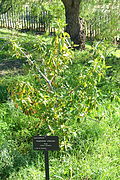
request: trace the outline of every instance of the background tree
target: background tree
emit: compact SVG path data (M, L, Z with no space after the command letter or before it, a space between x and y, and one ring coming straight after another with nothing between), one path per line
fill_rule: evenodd
M85 35L84 30L82 24L82 22L79 17L80 11L80 4L82 0L62 0L63 3L65 8L66 24L67 24L66 27L66 32L69 33L70 36L72 41L77 45L78 45L78 48L80 48L84 49L85 47Z

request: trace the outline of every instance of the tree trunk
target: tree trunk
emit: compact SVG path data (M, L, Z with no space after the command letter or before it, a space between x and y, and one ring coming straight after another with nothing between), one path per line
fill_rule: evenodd
M85 47L85 36L84 29L82 23L82 19L79 18L79 14L80 4L81 0L62 0L63 3L65 7L66 25L67 23L66 28L66 32L69 33L70 36L72 41L77 45L76 48L79 49L84 49Z

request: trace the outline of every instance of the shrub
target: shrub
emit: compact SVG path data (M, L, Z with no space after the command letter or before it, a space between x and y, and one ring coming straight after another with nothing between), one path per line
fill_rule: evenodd
M70 43L68 34L59 31L53 39L50 44L47 43L40 38L34 46L40 54L39 60L33 60L32 55L27 54L27 60L29 64L30 68L31 80L19 81L19 80L10 84L10 88L9 89L11 96L16 108L20 108L26 115L39 119L37 127L39 127L39 133L43 135L46 133L49 134L63 134L63 139L61 139L62 142L69 137L69 126L67 130L65 123L83 117L90 112L93 108L97 108L99 103L100 95L99 83L105 79L106 71L110 66L106 66L105 59L106 55L106 46L102 43L96 43L89 51L89 59L87 52L80 52L80 59L74 59L73 57L74 53L71 48L72 46ZM81 60L83 56L86 61L84 66L81 65ZM28 139L31 137L30 130L27 130L28 134ZM25 54L21 47L19 49L22 54ZM33 130L33 126L29 127ZM35 133L38 133L37 129Z

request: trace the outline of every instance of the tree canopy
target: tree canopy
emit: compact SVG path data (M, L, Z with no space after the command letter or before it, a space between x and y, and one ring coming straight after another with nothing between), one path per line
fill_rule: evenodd
M5 13L12 8L12 0L1 0L0 3L0 13Z

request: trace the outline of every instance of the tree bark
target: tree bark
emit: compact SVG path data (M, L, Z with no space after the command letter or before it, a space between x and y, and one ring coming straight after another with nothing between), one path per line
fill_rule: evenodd
M82 19L79 18L80 8L80 4L81 0L62 0L63 3L65 7L66 25L67 23L66 28L66 32L69 33L70 36L72 41L77 45L76 48L79 49L84 49L85 47L85 34L84 29L82 23Z

